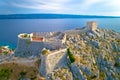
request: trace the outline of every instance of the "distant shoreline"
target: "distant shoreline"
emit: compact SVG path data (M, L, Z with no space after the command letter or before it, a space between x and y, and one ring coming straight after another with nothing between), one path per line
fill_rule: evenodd
M119 16L106 16L92 15L78 15L64 14L10 14L8 15L0 15L0 19L68 19L72 18L76 19L83 18L120 18Z

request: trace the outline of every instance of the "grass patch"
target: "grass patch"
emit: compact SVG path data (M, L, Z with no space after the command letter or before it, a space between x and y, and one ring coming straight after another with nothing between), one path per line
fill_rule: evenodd
M8 80L10 77L10 75L12 71L8 68L1 68L0 71L0 80Z
M24 78L25 77L30 79L36 77L36 76L38 73L38 68L35 66L26 65L27 63L25 65L20 63L14 62L8 62L10 63L6 63L0 64L0 80L10 80L8 79L13 80L17 80L21 78L22 76Z

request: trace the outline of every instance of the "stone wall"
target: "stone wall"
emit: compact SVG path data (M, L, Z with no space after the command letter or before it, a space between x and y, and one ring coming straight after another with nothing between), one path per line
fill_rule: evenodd
M38 56L41 51L42 50L44 46L43 42L30 42L32 41L28 38L24 39L23 38L19 38L18 41L18 45L15 51L14 55L18 57L23 57L34 56Z
M37 33L33 33L35 34L33 35L40 36L39 35L46 37L45 36L48 38L45 38L45 41L32 41L32 40L31 36L32 38L33 34L28 34L25 33L18 35L18 44L16 49L14 55L18 57L23 57L38 56L40 54L42 49L45 48L50 50L54 50L66 47L62 44L65 43L66 39L66 35L64 33L60 32L55 32L45 33L41 33L35 32ZM54 34L54 36L51 35ZM52 37L47 37L50 36Z
M42 42L31 41L31 38L18 38L18 44L16 49L14 55L18 57L23 57L38 56L40 54L42 49L45 48L51 50L55 50L60 48L64 48L64 45L62 44L62 40L55 40L57 41L53 40L55 41L44 42L40 41Z
M65 67L66 67L68 61L67 56L66 49L61 49L63 50L57 51L48 55L41 55L41 62L40 69L39 70L41 75L45 77L46 77L48 73L50 73L54 70L58 68Z
M31 32L31 37L46 37L44 38L50 37L54 34L56 33L54 32L33 32L32 34Z
M94 31L98 28L97 27L98 23L94 21L91 21L87 22L87 29Z

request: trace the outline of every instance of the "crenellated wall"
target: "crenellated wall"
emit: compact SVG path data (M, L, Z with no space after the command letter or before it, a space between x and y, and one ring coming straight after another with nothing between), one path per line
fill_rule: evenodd
M23 57L38 56L40 54L42 49L45 48L51 50L55 50L61 48L63 48L64 47L61 41L46 42L39 42L31 41L31 39L29 38L18 38L18 44L16 49L14 53L15 56L18 57Z
M57 32L53 33L54 32L46 33L41 33L35 32L37 33L29 34L25 33L21 34L18 35L18 44L16 49L14 55L18 57L23 57L38 56L40 54L42 49L45 48L51 50L59 50L57 49L62 48L66 47L62 44L64 44L66 40L66 36L65 34L61 32ZM33 37L37 36L39 37L40 35L44 37L45 40L40 40L36 38L36 40L32 40ZM51 35L54 34L53 36ZM45 37L46 35L46 39ZM50 36L52 37L49 37Z
M63 67L67 67L66 66L68 62L67 56L66 49L61 49L63 50L57 51L56 52L46 55L42 55L41 53L41 64L39 70L41 75L45 77L48 76L46 75L50 73L55 69Z

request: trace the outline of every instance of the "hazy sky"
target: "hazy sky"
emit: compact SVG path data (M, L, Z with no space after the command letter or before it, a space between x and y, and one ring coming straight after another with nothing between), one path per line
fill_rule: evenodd
M25 13L23 14L30 13L53 13L72 14L89 15L105 15L120 16L120 0L0 0L0 14L18 14Z

